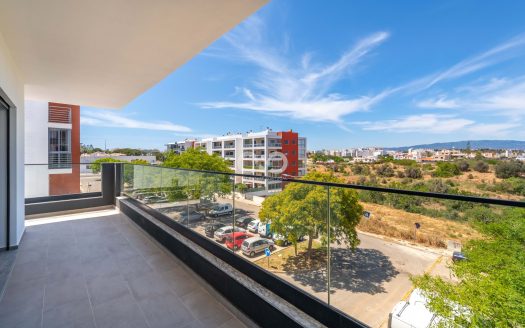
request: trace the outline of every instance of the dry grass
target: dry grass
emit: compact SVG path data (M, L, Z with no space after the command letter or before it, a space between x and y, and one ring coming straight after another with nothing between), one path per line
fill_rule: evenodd
M326 266L326 256L327 252L326 247L322 248L319 242L314 240L312 246L312 252L310 260L307 259L307 251L308 241L305 241L298 243L298 254L296 257L293 245L271 254L268 267L268 258L264 257L254 262L256 264L267 270L273 270L289 272L294 272L308 270L316 270Z
M409 241L428 246L444 248L447 244L447 240L455 240L463 243L471 239L476 239L482 237L479 233L467 223L457 222L445 219L435 218L391 208L389 206L367 203L362 203L365 210L372 213L372 217L368 220L363 218L358 226L359 230L381 235ZM415 235L415 222L422 224L420 228Z

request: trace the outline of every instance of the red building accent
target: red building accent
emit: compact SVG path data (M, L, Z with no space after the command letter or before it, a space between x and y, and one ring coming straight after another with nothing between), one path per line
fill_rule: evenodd
M285 132L277 132L278 135L281 136L281 142L282 152L286 157L288 161L288 165L283 174L293 176L298 176L299 172L298 171L298 133L294 132L292 130Z
M69 120L71 124L71 162L72 164L71 173L61 174L54 174L50 169L49 180L49 195L59 195L80 193L80 166L77 164L80 163L80 106L66 104L54 103L49 102L48 106L50 123L68 123L67 120Z

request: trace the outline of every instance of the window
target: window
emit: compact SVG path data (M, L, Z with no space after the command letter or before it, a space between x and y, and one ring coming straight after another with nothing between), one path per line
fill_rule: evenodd
M71 130L69 129L49 128L48 133L48 164L50 169L72 168L71 157Z
M285 144L289 144L289 141L287 140L285 140Z

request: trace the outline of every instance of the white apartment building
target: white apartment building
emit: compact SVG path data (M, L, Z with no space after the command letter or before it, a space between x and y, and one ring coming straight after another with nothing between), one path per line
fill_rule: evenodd
M265 179L261 176L279 177L283 174L289 176L304 176L307 170L306 165L307 157L306 152L307 146L306 137L298 137L298 133L290 131L282 132L276 132L269 129L259 132L251 132L243 134L230 134L218 137L208 138L195 142L195 147L202 147L210 154L216 154L231 162L230 168L237 173L258 176L262 178L252 177L237 177L235 182L245 184L252 188L263 189L267 191L273 191L282 189L282 182L278 180ZM286 169L281 173L275 173L275 169L283 168L283 160L275 153L282 153L286 159Z

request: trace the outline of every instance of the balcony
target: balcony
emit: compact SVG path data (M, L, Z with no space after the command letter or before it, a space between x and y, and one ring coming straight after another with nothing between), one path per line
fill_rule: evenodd
M232 305L224 301L213 288L196 277L195 273L176 257L170 253L125 215L116 209L59 216L52 216L28 220L25 235L16 255L16 260L0 306L0 327L9 327L186 327L190 326L215 327L244 327L251 324L242 322L232 310Z
M101 192L30 198L26 199L27 230L18 250L16 261L0 304L0 327L45 326L51 322L60 322L67 326L83 325L100 327L127 326L211 326L220 327L260 325L265 326L283 326L380 327L388 320L389 311L411 290L410 276L425 273L449 277L446 246L433 244L438 233L424 220L419 231L409 230L413 237L410 243L402 243L366 229L399 219L395 203L406 198L416 199L429 208L437 208L441 201L486 208L524 207L523 202L391 189L370 186L338 184L260 176L217 173L127 164L103 164L101 168ZM298 243L299 255L293 256L293 246L277 243L269 256L247 254L225 243L218 243L207 229L211 224L236 225L235 217L257 216L261 207L248 198L233 198L237 188L233 181L238 175L245 181L267 185L270 192L277 192L285 185L306 185L320 196L319 210L326 224L318 227L315 235L305 236ZM355 191L369 215L362 219L356 232L361 244L353 251L343 242L321 243L324 236L339 229L339 221L333 219L338 207L337 194L350 190ZM315 266L304 261L304 249L311 239ZM230 204L232 210L221 217L212 214L219 204ZM445 229L467 229L454 220L439 219L448 225ZM402 216L412 224L414 219L422 220L422 215L404 211ZM382 213L379 200L394 207ZM56 215L63 210L76 210L76 214ZM265 192L263 187L250 192Z
M263 141L262 143L260 142L258 143L254 143L253 147L264 147L265 145L265 144Z

